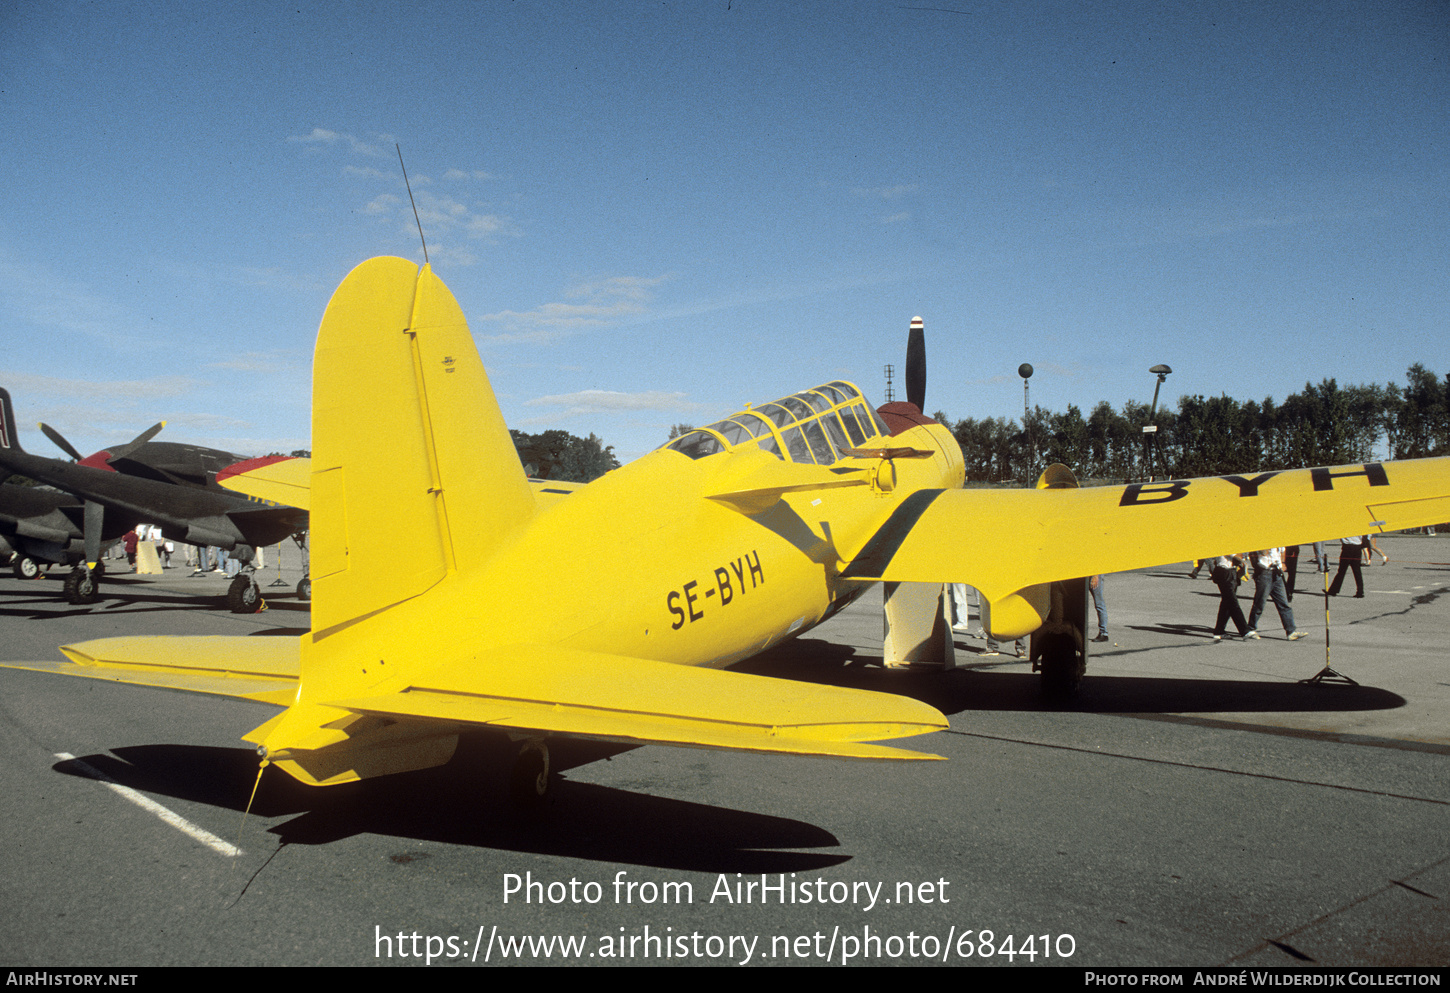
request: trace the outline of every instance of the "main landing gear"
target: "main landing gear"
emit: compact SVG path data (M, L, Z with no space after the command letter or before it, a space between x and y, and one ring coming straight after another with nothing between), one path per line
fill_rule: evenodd
M1052 584L1049 616L1040 629L1031 636L1031 655L1034 670L1041 672L1041 693L1046 700L1057 703L1070 699L1077 691L1085 672L1089 651L1086 637L1089 593L1087 578L1060 581Z
M253 573L249 570L234 577L228 588L227 597L228 606L233 613L244 614L256 613L266 609L266 605Z

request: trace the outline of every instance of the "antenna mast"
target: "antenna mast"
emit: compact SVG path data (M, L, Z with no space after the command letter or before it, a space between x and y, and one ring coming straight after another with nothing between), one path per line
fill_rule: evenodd
M411 187L407 177L406 170L401 153L400 145L395 142L395 148L398 153L399 159L409 196L422 244L425 260L425 265L429 264L429 259L421 225L415 202L411 191Z

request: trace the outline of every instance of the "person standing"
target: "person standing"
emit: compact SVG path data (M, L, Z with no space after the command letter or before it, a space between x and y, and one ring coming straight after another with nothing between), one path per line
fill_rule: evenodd
M1300 549L1299 545L1284 547L1284 563L1286 575L1285 579L1287 598L1292 603L1295 591L1295 585Z
M1346 571L1352 571L1356 586L1356 598L1364 598L1364 589L1361 562L1368 544L1367 538L1360 536L1350 536L1342 539L1340 557L1338 570L1328 590L1329 595L1337 596L1342 586Z
M1107 630L1107 613L1102 575L1095 575L1089 578L1089 585L1097 616L1098 633L1096 637L1091 640L1096 643L1102 643L1110 640Z
M1255 589L1255 599L1248 621L1249 631L1243 636L1248 639L1259 639L1257 624L1263 612L1267 600L1272 598L1289 641L1295 641L1304 636L1296 627L1293 613L1286 596L1283 572L1282 548L1271 548L1252 553L1251 558L1254 571Z
M1220 592L1220 605L1212 637L1215 642L1221 642L1228 621L1233 620L1240 637L1246 637L1250 629L1239 605L1237 596L1239 568L1243 560L1242 555L1218 556L1212 560L1210 576Z

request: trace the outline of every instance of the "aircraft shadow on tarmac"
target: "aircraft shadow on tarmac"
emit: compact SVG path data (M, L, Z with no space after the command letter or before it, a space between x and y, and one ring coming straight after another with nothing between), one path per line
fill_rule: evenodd
M948 672L892 670L882 667L880 658L854 648L813 639L798 639L772 649L734 667L739 671L898 694L918 699L949 715L974 710L1059 711L1094 713L1204 713L1358 711L1395 709L1407 703L1399 694L1373 687L1325 683L1310 685L1273 680L1235 680L1094 675L1092 660L1076 696L1063 703L1043 700L1037 673L996 671L1001 664L1020 664L1016 659L974 665L970 652L957 651L958 668ZM1214 651L1212 642L1203 642L1203 651ZM1201 646L1186 646L1177 650L1191 650Z
M666 798L561 778L540 808L519 810L508 796L507 773L512 768L514 749L501 734L466 735L454 760L444 767L322 789L304 786L277 769L265 773L250 815L265 820L297 815L268 829L282 844L323 845L362 833L389 836L405 842L435 842L681 870L758 873L813 871L849 861L850 855L770 850L837 847L840 841L828 830L797 820ZM82 760L123 785L151 794L206 804L241 814L257 775L257 758L252 750L178 745L149 745L117 749L114 754L85 755ZM551 747L556 770L566 771L631 749L624 747L565 740ZM239 839L240 848L258 848L256 822L251 820ZM85 776L72 762L59 762L54 770L68 775ZM405 843L395 861L412 860Z

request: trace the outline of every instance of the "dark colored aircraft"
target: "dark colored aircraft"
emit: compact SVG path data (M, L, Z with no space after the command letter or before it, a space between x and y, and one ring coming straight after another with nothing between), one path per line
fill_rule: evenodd
M12 567L17 578L32 579L39 575L43 564L75 565L84 559L83 528L84 502L70 495L49 488L3 484L0 488L0 556L13 552ZM141 521L119 514L108 515L101 536L103 549Z
M80 527L85 565L78 566L66 581L67 598L77 604L99 600L96 568L104 539L142 521L159 526L168 539L200 546L214 545L228 550L248 565L245 572L234 579L228 592L228 602L235 612L253 612L262 608L261 596L250 566L256 546L276 543L307 528L306 511L249 497L220 488L215 481L217 471L244 461L231 453L189 445L150 441L164 426L159 423L127 444L84 457L54 429L41 425L42 432L77 461L71 462L28 454L19 446L10 394L0 390L0 479L15 473L65 492L81 501Z

